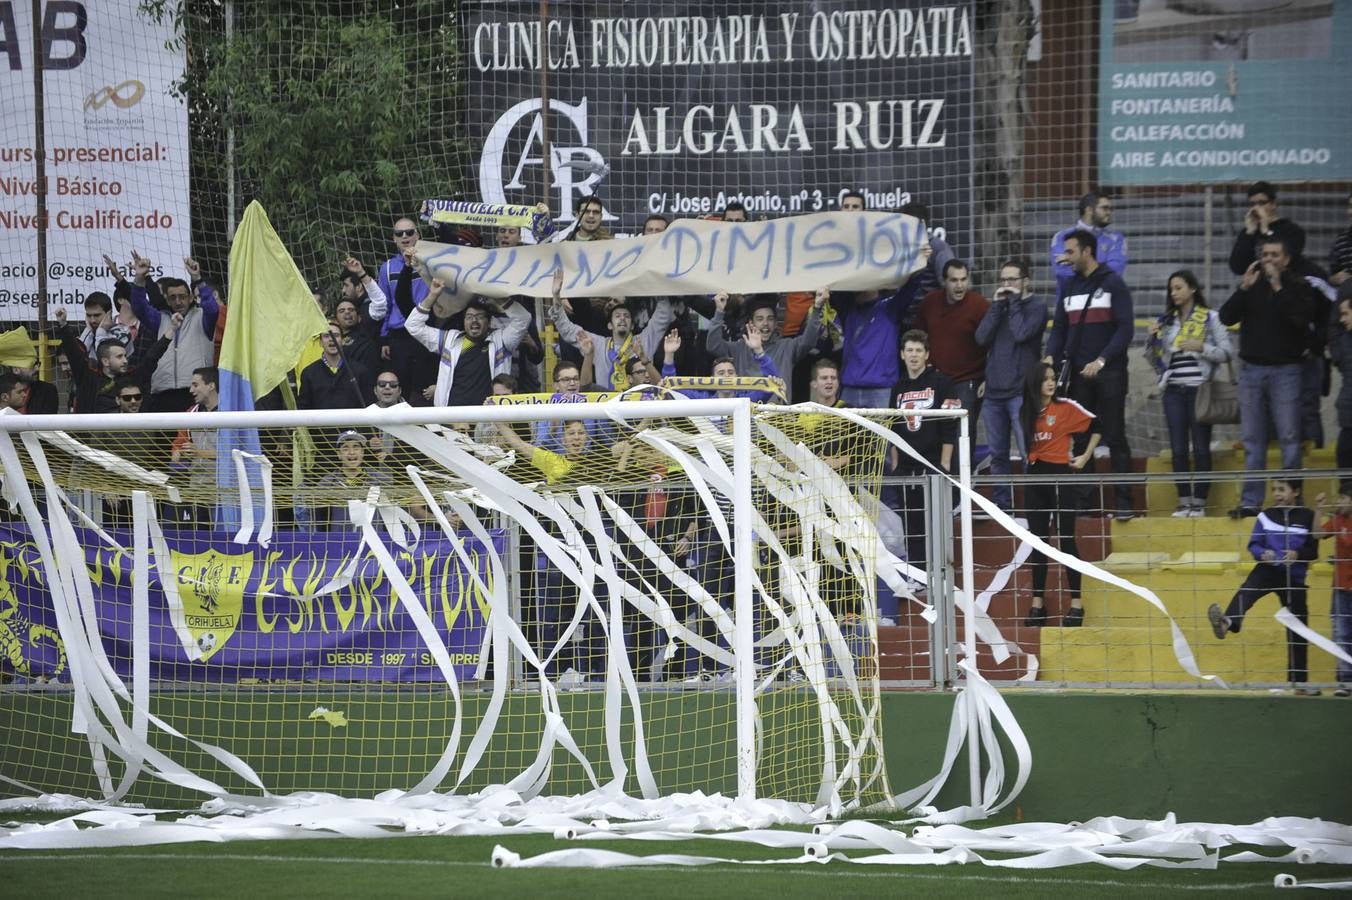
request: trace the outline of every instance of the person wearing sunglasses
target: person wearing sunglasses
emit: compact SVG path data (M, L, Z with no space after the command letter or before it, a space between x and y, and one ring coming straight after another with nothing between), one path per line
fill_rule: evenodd
M144 399L144 388L129 378L123 377L117 380L114 397L117 404L116 413L135 413L141 411Z
M390 408L404 401L401 388L401 383L397 374L388 368L377 372L374 388L375 405L380 408Z
M428 405L423 396L423 389L437 381L438 356L421 346L407 331L406 321L416 308L424 305L430 288L410 263L420 238L418 226L412 219L405 217L395 221L391 235L396 253L380 266L376 280L377 287L389 301L388 309L381 321L379 339L381 358L398 373L406 397L413 405ZM373 320L378 320L377 310L370 311Z

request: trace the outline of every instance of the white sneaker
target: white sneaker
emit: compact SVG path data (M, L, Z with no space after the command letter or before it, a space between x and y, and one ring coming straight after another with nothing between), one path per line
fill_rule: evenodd
M1185 518L1193 516L1193 507L1187 504L1181 503L1171 515L1174 518Z
M1197 518L1201 518L1206 516L1206 509L1204 504L1199 504L1191 507L1188 513L1188 517Z

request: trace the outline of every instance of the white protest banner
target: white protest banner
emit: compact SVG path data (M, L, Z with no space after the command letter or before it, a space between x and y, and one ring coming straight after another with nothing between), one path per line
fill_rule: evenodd
M171 86L184 73L184 51L165 49L174 36L171 23L156 24L138 11L139 0L46 0L39 25L43 37L48 301L52 310L63 306L79 317L85 296L96 290L111 294L113 283L101 256L107 252L125 266L133 249L153 260L152 276L183 275L181 260L190 251L190 234L187 114L182 100L172 96ZM31 321L37 317L38 186L34 112L32 3L0 1L0 147L0 321Z
M820 289L865 290L899 285L924 264L921 252L927 241L922 221L899 213L837 211L746 223L729 223L691 219L677 220L662 234L622 239L485 249L422 241L416 248L428 278L437 278L462 299L451 307L458 309L471 294L499 297L515 295L549 297L554 271L563 269L565 297L618 296L664 296L694 294L806 291Z

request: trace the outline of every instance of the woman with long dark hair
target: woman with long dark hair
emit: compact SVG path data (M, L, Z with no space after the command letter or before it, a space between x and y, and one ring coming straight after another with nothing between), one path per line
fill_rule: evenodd
M1174 473L1207 472L1212 470L1211 445L1212 425L1197 421L1195 406L1198 389L1216 374L1216 367L1224 364L1232 353L1229 335L1216 312L1208 308L1196 276L1190 270L1179 270L1169 276L1166 286L1166 312L1148 330L1150 337L1146 351L1159 376L1164 410L1169 434L1173 469ZM1178 505L1173 517L1200 517L1204 515L1211 481L1178 480Z
M1030 370L1025 380L1024 402L1020 413L1028 447L1028 474L1044 479L1030 484L1024 493L1030 532L1047 541L1054 521L1061 551L1076 557L1075 526L1077 513L1076 486L1066 477L1081 471L1092 458L1102 435L1092 432L1084 451L1078 457L1072 454L1072 437L1090 428L1094 421L1094 415L1074 401L1056 395L1057 378L1054 368L1045 362L1038 362ZM1033 594L1032 605L1024 624L1029 627L1042 627L1048 617L1044 601L1049 560L1045 554L1034 550L1032 557ZM1063 617L1062 626L1077 627L1083 624L1084 612L1081 600L1081 577L1078 571L1067 568L1066 577L1071 594L1070 608Z

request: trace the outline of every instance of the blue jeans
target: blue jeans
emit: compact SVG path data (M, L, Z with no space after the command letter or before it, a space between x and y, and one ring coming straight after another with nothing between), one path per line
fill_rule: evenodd
M1301 423L1301 438L1312 442L1315 447L1323 448L1324 444L1324 432L1320 407L1325 365L1323 358L1319 356L1311 356L1302 362Z
M1279 365L1244 364L1239 379L1239 395L1242 439L1245 447L1245 468L1251 472L1265 471L1267 448L1270 438L1267 425L1270 415L1274 424L1284 469L1299 469L1302 465L1300 438L1301 416L1302 365L1298 363ZM1241 496L1241 506L1257 509L1261 508L1265 492L1264 482L1259 479L1245 481Z
M975 438L975 429L976 423L980 416L983 404L984 396L977 396L984 383L984 379L974 379L954 382L956 396L964 409L968 410L969 422L973 439Z
M1352 589L1340 589L1334 588L1332 597L1331 616L1333 641L1346 653L1352 654ZM1336 677L1338 682L1345 685L1352 684L1352 666L1340 659L1337 662Z
M1196 421L1195 404L1198 387L1167 384L1163 396L1163 405L1169 433L1173 469L1175 473L1212 471L1211 442L1212 426ZM1192 497L1205 501L1210 489L1210 481L1178 480L1177 485L1179 501ZM1188 451L1191 442L1191 459Z
M847 406L866 409L888 409L892 408L891 387L873 387L843 386L841 390L841 398Z
M991 455L991 474L996 475L1008 475L1011 469L1010 460L1012 444L1026 460L1026 453L1020 417L1023 400L1021 394L1010 397L986 396L982 411L982 418ZM1009 511L1013 508L1012 490L1008 482L998 482L993 486L992 499L1002 510Z

